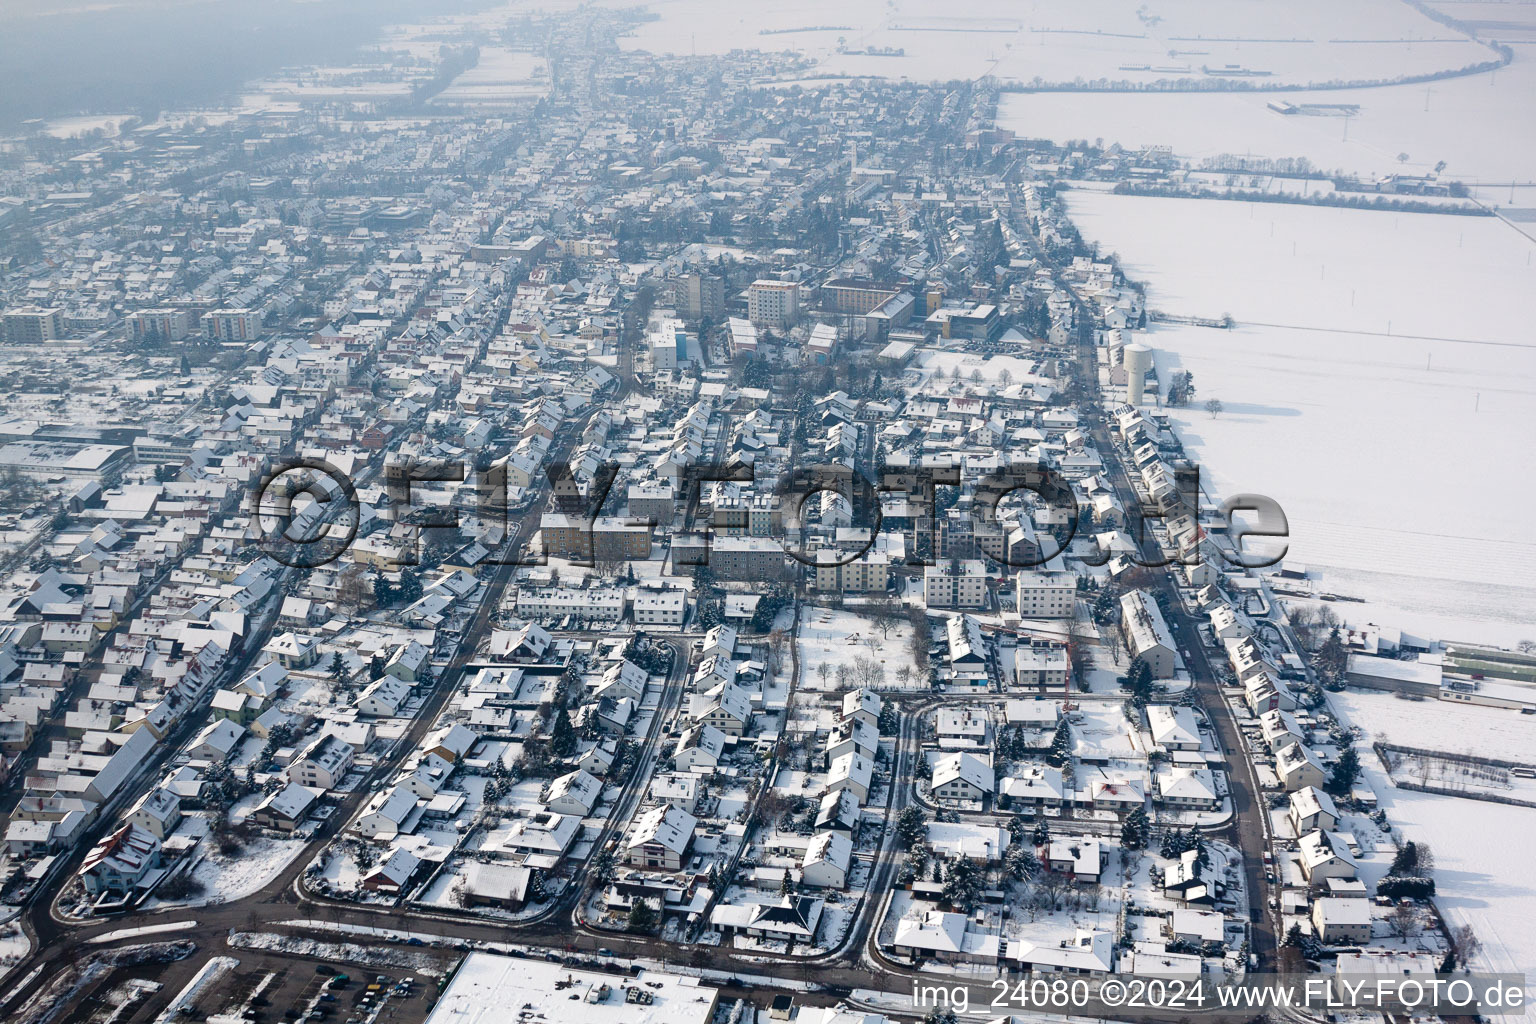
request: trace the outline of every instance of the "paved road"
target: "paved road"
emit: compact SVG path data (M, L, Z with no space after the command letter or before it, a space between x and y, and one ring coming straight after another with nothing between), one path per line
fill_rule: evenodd
M1154 571L1154 589L1165 597L1166 616L1183 651L1190 657L1185 660L1201 701L1214 727L1227 764L1227 775L1233 808L1232 824L1228 829L1244 857L1245 878L1250 901L1250 951L1258 956L1261 970L1272 970L1276 948L1276 924L1267 904L1272 893L1266 879L1263 854L1271 849L1267 826L1268 808L1232 712L1223 695L1218 675L1212 668L1198 630L1201 621L1186 612L1170 569ZM1117 455L1106 462L1109 476L1125 509L1140 508L1140 503ZM1116 452L1102 423L1093 430L1101 455ZM1144 558L1150 562L1162 556L1151 536L1139 538Z
M1250 908L1250 951L1258 957L1260 971L1274 970L1278 916L1269 911L1269 901L1276 894L1267 883L1263 856L1270 848L1267 805L1232 712L1222 693L1218 675L1212 669L1198 631L1199 621L1185 611L1171 567L1152 570L1155 591L1163 596L1168 619L1182 648L1190 655L1185 662L1227 761L1227 775L1234 816L1227 830L1242 853ZM1122 507L1132 511L1143 507L1101 415L1089 428ZM1097 355L1090 338L1085 338L1078 351L1079 368L1083 381L1104 408L1098 381ZM1044 250L1021 214L1016 190L1009 189L1014 202L1013 225L1038 251ZM1155 564L1164 557L1146 530L1135 538L1145 561ZM1057 279L1078 304L1079 316L1087 316L1091 306L1084 302L1068 280Z

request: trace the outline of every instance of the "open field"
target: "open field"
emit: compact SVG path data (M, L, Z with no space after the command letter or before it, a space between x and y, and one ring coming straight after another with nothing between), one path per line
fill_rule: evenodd
M1401 214L1204 200L1169 200L1073 191L1068 204L1084 236L1120 253L1127 273L1148 282L1150 307L1178 314L1237 318L1234 331L1169 325L1145 333L1164 377L1177 367L1193 371L1199 394L1194 407L1169 411L1190 456L1201 464L1203 484L1214 496L1256 491L1279 500L1290 520L1292 560L1322 571L1323 588L1366 598L1369 604L1338 606L1346 619L1384 621L1436 636L1509 643L1521 639L1536 616L1536 548L1523 519L1533 486L1528 438L1536 428L1536 355L1524 326L1536 312L1536 244L1493 218ZM1211 397L1226 407L1216 419L1201 407Z
M1447 176L1470 182L1531 182L1536 136L1525 129L1536 97L1536 54L1530 46L1515 47L1515 62L1499 71L1423 84L1272 94L1253 92L1159 94L1145 93L1015 93L1002 97L998 123L1025 136L1058 140L1097 139L1130 147L1168 146L1181 158L1197 163L1226 154L1258 158L1306 157L1317 168L1358 174L1427 173L1443 160ZM1354 117L1283 116L1266 108L1272 98L1296 104L1356 104L1360 109Z
M1428 73L1489 59L1488 49L1394 0L1364 0L1344 8L1317 0L1269 6L1215 4L1205 0L1165 0L1144 4L1121 0L1088 0L1065 7L1045 0L988 0L968 5L963 16L936 0L857 0L834 7L798 0L783 4L748 6L711 3L706 0L660 0L644 5L659 18L639 27L623 43L628 48L675 54L726 52L733 49L800 52L818 62L814 75L876 76L920 80L972 79L986 74L1013 83L1110 80L1140 83L1212 77L1204 70L1250 72L1254 81L1308 84Z
M1362 749L1361 760L1366 776L1400 838L1429 843L1434 851L1437 905L1453 927L1470 924L1484 945L1478 969L1524 973L1536 960L1536 930L1529 926L1536 909L1536 888L1522 872L1510 870L1510 852L1529 849L1536 840L1536 809L1395 788L1373 751ZM1375 700L1363 705L1356 702L1357 693L1329 694L1330 706L1366 733L1366 744L1381 731L1397 742L1408 742L1407 733L1377 720ZM1446 714L1437 702L1400 702L1433 713ZM1446 728L1445 734L1460 733L1456 728Z

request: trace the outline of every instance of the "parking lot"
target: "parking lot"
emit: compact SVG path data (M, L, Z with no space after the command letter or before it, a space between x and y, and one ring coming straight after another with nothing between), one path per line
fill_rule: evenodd
M196 1002L195 1016L219 1014L234 1016L253 1023L294 1024L303 1020L332 1024L372 1024L377 1021L410 1024L424 1020L438 992L437 980L397 970L383 972L358 965L266 956L260 962L237 969L227 980Z

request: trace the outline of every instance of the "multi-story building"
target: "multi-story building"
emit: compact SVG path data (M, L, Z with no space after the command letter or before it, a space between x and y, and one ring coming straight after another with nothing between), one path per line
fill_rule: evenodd
M716 499L712 511L712 528L716 537L768 537L773 535L776 505L772 494L748 494L723 496Z
M723 580L746 581L763 581L780 578L785 564L785 551L778 542L767 538L747 537L720 537L713 540L709 556L709 568L717 578Z
M354 762L354 750L352 746L338 737L328 733L323 734L314 741L288 766L287 773L289 781L304 786L334 789L344 778Z
M823 284L819 292L821 308L830 311L855 316L867 314L897 294L901 289L899 285L854 278L838 278Z
M627 608L626 591L616 588L577 589L555 587L519 590L515 606L518 617L535 621L539 621L571 616L594 620L616 621L622 618Z
M1070 618L1074 615L1077 591L1075 575L1067 572L1043 572L1021 571L1016 576L1016 609L1021 618L1041 619Z
M679 626L683 624L687 607L687 592L680 588L643 587L637 590L631 604L632 617L637 626L668 625Z
M674 514L675 500L671 483L664 482L657 484L635 484L628 487L627 500L629 514L635 518L647 519L664 526L670 524Z
M878 551L870 551L856 559L839 564L839 560L847 557L831 549L823 549L817 552L817 564L813 576L813 585L818 591L849 593L886 593L890 577L890 559L888 554Z
M1014 681L1016 689L1040 692L1065 690L1070 670L1070 659L1065 645L1046 641L1036 641L1028 644L1022 644L1014 649Z
M186 311L166 308L137 311L134 315L132 323L133 337L139 341L154 338L164 341L176 341L185 339L190 334L190 317Z
M648 336L648 343L653 369L659 371L676 369L689 363L687 330L682 320L671 318L663 320Z
M650 553L652 527L647 520L622 517L600 517L591 521L558 513L546 513L541 517L540 532L545 554L550 556L595 561L621 561L648 558Z
M1128 650L1132 657L1141 658L1151 668L1154 678L1162 679L1173 677L1176 665L1176 645L1159 607L1146 591L1131 591L1121 596L1121 627Z
M206 312L203 317L203 327L206 335L210 340L221 341L244 341L255 340L260 334L262 319L261 312L250 309L219 309Z
M978 559L954 559L941 564L926 567L924 574L924 589L926 606L930 608L983 608L987 601L987 577L984 563Z
M695 271L676 278L673 283L673 303L681 315L689 319L718 318L725 312L725 293L723 280L716 276Z
M748 307L749 319L755 324L781 330L793 325L799 319L799 284L795 282L761 279L752 283L748 290Z
M64 333L63 310L59 308L45 308L32 306L10 308L0 315L0 323L4 327L3 336L6 341L13 344L37 344L60 339Z

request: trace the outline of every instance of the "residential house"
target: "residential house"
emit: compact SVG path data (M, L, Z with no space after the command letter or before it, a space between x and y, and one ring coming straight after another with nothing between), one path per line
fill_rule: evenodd
M698 820L692 814L670 806L659 806L646 811L637 817L625 844L626 862L633 866L653 870L672 871L681 870L691 849Z

